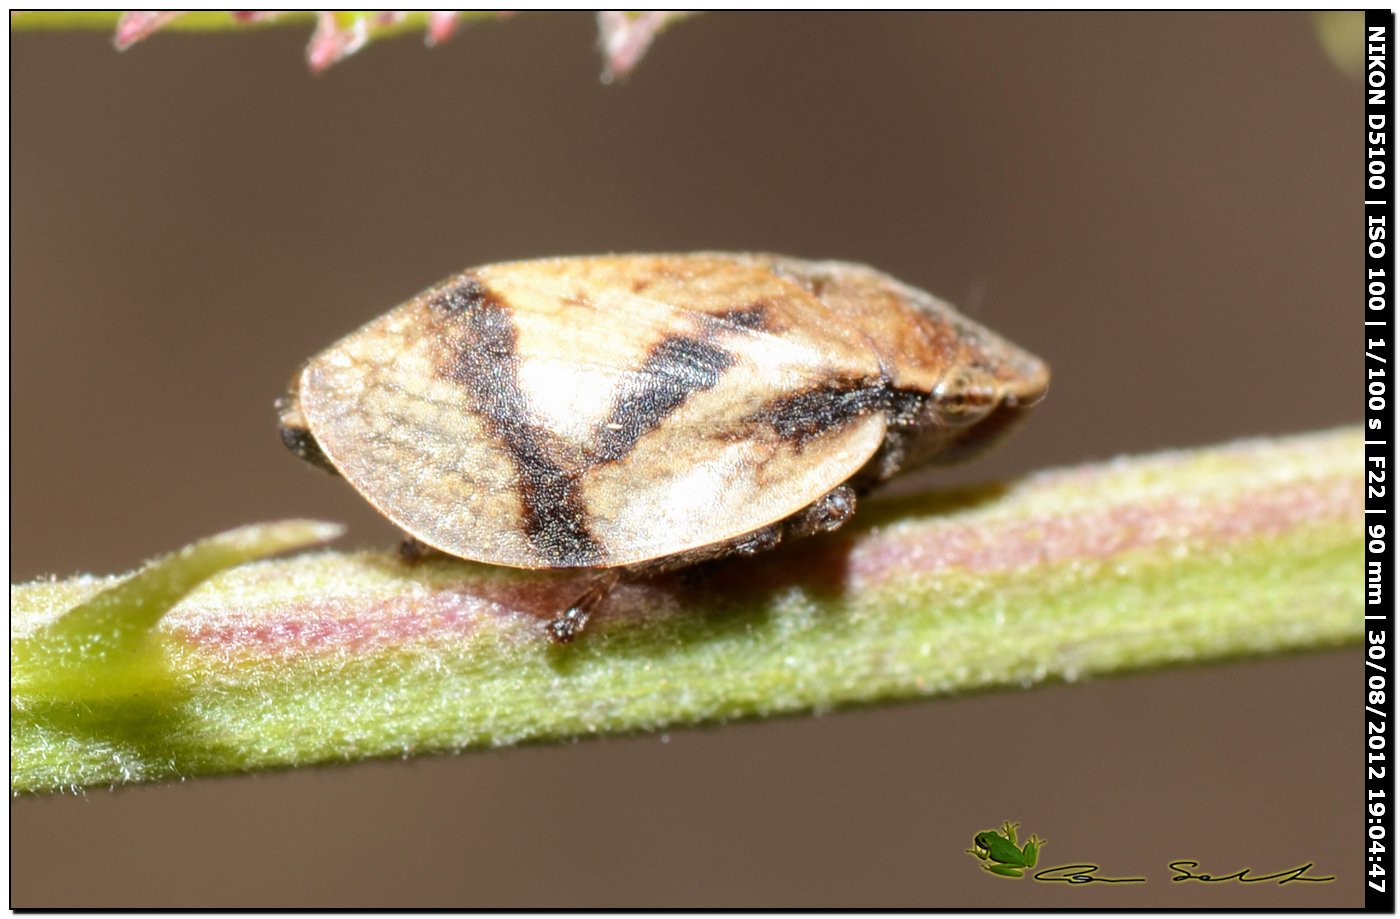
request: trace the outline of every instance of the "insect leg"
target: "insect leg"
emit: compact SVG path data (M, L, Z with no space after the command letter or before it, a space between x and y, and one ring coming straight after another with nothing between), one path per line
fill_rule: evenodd
M326 456L308 426L295 395L276 400L275 407L279 414L279 433L285 446L302 460L334 476L340 476L339 472Z
M607 597L620 581L622 575L618 569L606 569L591 583L585 591L565 612L548 623L545 630L552 641L561 644L570 642L582 631L590 617L602 601Z
M784 535L790 537L799 537L834 531L844 524L854 514L856 505L856 493L849 485L842 485L835 488L787 521Z
M401 562L410 567L416 565L426 559L435 557L444 558L451 558L447 554L409 535L405 535L398 548L398 554Z
M629 579L650 577L678 570L693 569L699 564L732 555L751 556L771 550L785 538L806 536L836 530L854 514L857 494L849 485L842 485L833 489L811 505L784 521L764 527L736 539L663 558L625 569L605 569L564 613L549 622L546 627L547 634L556 643L568 643L582 631L593 612L625 576Z
M781 525L771 525L746 535L734 543L731 551L735 554L749 556L768 551L776 547L782 539L783 530Z

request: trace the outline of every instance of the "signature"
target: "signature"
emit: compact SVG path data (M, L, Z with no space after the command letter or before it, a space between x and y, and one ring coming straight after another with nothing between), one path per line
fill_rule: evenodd
M1306 876L1306 872L1314 867L1314 863L1308 863L1289 869L1266 875L1251 876L1252 868L1247 867L1228 875L1216 876L1205 873L1198 874L1188 869L1198 868L1201 863L1191 860L1181 860L1169 863L1168 867L1177 872L1171 879L1173 882L1190 881L1197 881L1210 883L1226 881L1237 881L1243 883L1255 883L1267 881L1275 881L1280 885L1296 881L1319 882L1330 882L1336 880L1335 876L1317 877Z
M1114 878L1098 876L1094 873L1100 870L1100 866L1086 863L1059 866L1038 871L1033 876L1034 880L1046 882L1059 882L1075 885L1093 883L1142 883L1148 879L1141 877L1132 877Z
M1227 875L1214 875L1207 873L1197 873L1192 870L1200 867L1200 863L1193 860L1179 860L1169 863L1168 867L1176 873L1171 877L1172 882L1193 881L1208 883L1231 881L1243 883L1275 882L1280 885L1296 881L1324 883L1336 880L1335 876L1310 876L1306 873L1315 867L1311 862L1265 875L1252 874L1254 869L1247 867ZM1101 866L1091 863L1059 865L1039 870L1033 876L1034 880L1049 883L1063 883L1073 885L1097 883L1143 883L1148 879L1144 877L1107 877L1098 875Z

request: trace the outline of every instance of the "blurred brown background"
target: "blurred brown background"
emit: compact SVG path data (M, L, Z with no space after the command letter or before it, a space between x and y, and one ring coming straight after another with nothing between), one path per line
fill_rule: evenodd
M1362 88L1330 66L1305 14L717 14L674 26L626 85L601 86L591 17L535 15L469 28L431 52L413 37L377 44L317 79L304 71L305 27L210 37L160 35L122 55L100 34L12 36L12 578L118 571L200 536L250 521L305 515L349 522L349 543L389 544L396 536L345 484L308 472L279 445L271 405L302 358L451 271L490 260L623 250L755 249L865 261L952 300L1053 364L1052 396L1007 450L952 477L967 480L1114 455L1357 422ZM12 905L1154 905L1354 906L1362 903L1359 660L1351 650L658 736L218 780L12 803ZM986 876L963 851L974 833L1012 817L1051 841L1042 864L1097 859L1108 875L1149 875L1150 884L1068 889ZM1315 864L1335 884L1172 885L1166 862L1190 856L1221 872Z

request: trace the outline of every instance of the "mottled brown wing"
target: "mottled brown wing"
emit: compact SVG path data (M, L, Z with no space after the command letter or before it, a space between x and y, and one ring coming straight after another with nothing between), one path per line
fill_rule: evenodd
M532 568L624 565L654 559L741 535L794 513L852 475L879 447L886 427L882 414L847 398L841 411L811 414L822 394L844 392L881 377L880 362L865 340L804 289L757 258L693 255L561 259L490 266L452 279L352 334L310 361L299 382L302 408L323 451L348 481L389 518L419 540L452 554L491 563Z

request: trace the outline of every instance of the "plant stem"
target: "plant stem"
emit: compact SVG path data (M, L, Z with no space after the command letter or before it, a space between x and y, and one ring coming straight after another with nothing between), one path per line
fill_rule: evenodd
M555 647L544 637L543 624L580 593L586 574L519 572L438 557L409 567L388 552L318 553L229 567L191 590L177 554L133 577L40 582L12 587L12 791L29 792L620 732L1034 683L1352 642L1361 636L1361 432L1353 429L1106 462L958 492L869 501L842 532L718 566L703 579L682 575L618 588L574 646ZM151 612L181 595L158 620Z
M274 26L297 25L304 27L316 23L317 11L283 11L272 17L236 18L231 11L188 11L162 25L162 30L200 32L229 31ZM11 17L11 31L96 30L114 30L123 11L113 10L60 11L56 10L32 10ZM383 27L391 32L422 32L427 25L427 11L407 11ZM495 11L460 11L459 15L466 19L496 17ZM338 18L347 22L363 17L369 11L337 11Z

